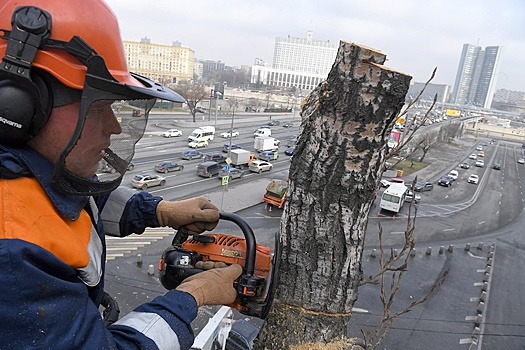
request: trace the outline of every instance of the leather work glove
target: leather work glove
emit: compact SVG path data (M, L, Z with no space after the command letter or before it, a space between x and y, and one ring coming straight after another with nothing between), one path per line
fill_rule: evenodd
M198 306L209 305L225 305L233 303L237 297L237 292L233 286L233 282L242 274L242 267L237 264L233 264L227 267L215 268L196 274L185 279L176 289L177 290L186 292L192 295L196 301Z
M219 219L219 209L204 197L196 197L194 198L177 201L171 201L163 200L158 203L156 210L157 220L161 226L169 226L175 229L186 226L189 234L199 234L207 230L212 230L217 226Z

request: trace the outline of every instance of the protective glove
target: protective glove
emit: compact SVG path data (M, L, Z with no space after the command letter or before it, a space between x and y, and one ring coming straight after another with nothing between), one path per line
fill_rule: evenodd
M191 199L176 201L171 201L163 200L158 203L156 211L157 220L161 226L169 226L175 229L185 226L188 228L188 233L193 234L199 234L207 230L212 230L217 226L219 218L219 209L204 197L196 197Z
M236 299L237 293L233 286L233 282L242 274L242 267L236 263L227 267L215 268L196 274L187 278L175 289L186 292L192 295L196 301L198 306L209 305L225 305L233 303Z

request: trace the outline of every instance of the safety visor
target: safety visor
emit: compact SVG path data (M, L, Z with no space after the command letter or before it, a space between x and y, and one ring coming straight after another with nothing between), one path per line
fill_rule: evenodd
M130 85L121 83L111 76L101 56L95 55L86 60L87 71L81 98L79 115L75 130L67 146L61 153L53 174L53 184L61 193L76 195L98 195L110 192L119 186L125 173L129 167L135 152L135 146L144 134L149 114L157 99L161 99L176 102L184 102L183 98L173 91L140 75L130 73L131 77L141 84ZM101 134L101 130L105 130L107 140Z

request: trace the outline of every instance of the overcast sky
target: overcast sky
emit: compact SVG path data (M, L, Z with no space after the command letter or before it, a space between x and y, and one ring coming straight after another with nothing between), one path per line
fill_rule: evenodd
M148 36L152 43L170 44L176 40L195 51L197 59L219 60L231 66L253 65L255 57L263 59L272 65L275 37L305 37L308 30L312 30L314 39L331 41L337 43L341 40L351 41L381 50L388 56L386 65L413 76L413 81L422 82L428 79L434 67L437 67L437 74L433 82L453 86L463 45L469 43L481 46L503 46L503 54L496 88L525 91L525 0L377 0L373 1L353 0L312 0L308 1L284 0L231 0L219 1L202 0L190 1L158 0L154 1L134 0L106 0L119 19L123 40L136 41Z

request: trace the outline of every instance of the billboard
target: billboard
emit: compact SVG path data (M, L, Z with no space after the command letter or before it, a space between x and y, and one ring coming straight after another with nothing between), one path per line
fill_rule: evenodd
M398 145L400 140L401 134L399 131L393 130L390 134L389 138L387 142L387 146L390 148L394 148Z
M453 117L459 117L461 114L462 113L458 110L452 109L446 109L445 114L446 116Z

